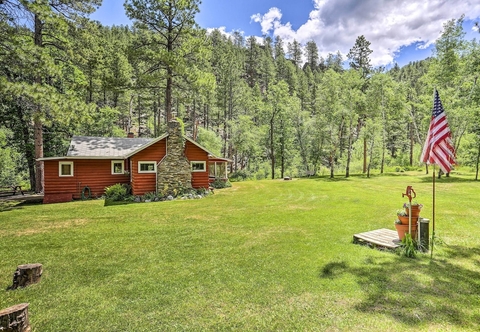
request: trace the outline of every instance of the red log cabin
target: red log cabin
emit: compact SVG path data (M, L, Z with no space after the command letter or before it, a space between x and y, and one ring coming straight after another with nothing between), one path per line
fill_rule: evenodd
M176 186L198 188L208 188L212 182L218 179L227 180L227 165L230 160L217 157L191 139L181 134L179 122L171 121L168 125L168 133L158 138L115 138L74 136L71 141L67 155L63 157L56 157L40 158L44 163L44 203L66 202L84 197L99 197L103 195L106 187L119 183L131 185L133 195L143 195L149 192L157 192L167 187L171 188Z

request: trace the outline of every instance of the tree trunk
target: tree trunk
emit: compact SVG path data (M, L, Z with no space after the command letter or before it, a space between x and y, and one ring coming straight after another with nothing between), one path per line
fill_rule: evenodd
M44 165L43 161L38 161L39 158L43 158L43 128L42 123L40 117L40 109L36 109L34 116L34 128L35 162L36 167L35 178L35 192L39 193L43 192L44 186Z
M142 111L141 100L141 96L139 95L137 95L137 106L138 124L138 136L140 139L141 135L141 130L142 126L141 119Z
M334 179L334 155L332 152L330 155L330 178Z
M169 65L167 69L166 88L165 98L166 116L166 122L169 122L172 118L172 92L173 78L172 80L173 72Z
M281 178L284 178L285 168L285 152L284 150L285 148L283 140L282 139L281 146Z
M348 144L347 149L346 173L345 176L347 179L350 175L350 170L351 156L353 137L352 133L353 129L353 120L354 119L350 118L349 129Z
M36 187L35 176L35 154L34 147L32 150L31 138L30 140L29 122L24 120L25 118L22 107L18 104L16 107L17 112L17 116L21 124L22 132L23 147L25 154L29 171L29 175L30 187L32 190Z
M0 331L15 332L29 332L31 331L28 314L28 303L22 303L10 307L0 311Z
M370 172L371 166L373 155L374 142L375 142L374 138L372 138L372 142L370 148L370 153L368 165L367 170L367 178L371 177L370 176Z
M13 275L13 279L12 286L8 288L13 291L19 287L25 287L29 285L34 284L39 282L43 272L43 268L42 264L36 263L32 264L26 264L17 266L17 269Z
M34 112L33 118L34 132L35 158L36 167L35 176L35 192L39 193L43 192L44 186L44 166L43 161L38 161L39 158L43 158L43 127L41 119L41 110L40 106L37 106ZM43 24L40 19L36 13L34 20L35 20L34 35L34 44L38 47L43 47L42 34ZM36 84L42 85L42 79L39 75L35 78Z
M384 174L384 168L386 149L386 144L387 146L386 139L386 130L387 124L385 111L383 89L382 90L382 121L383 119L382 128L382 153L380 169L380 174Z
M413 123L411 124L409 124L410 143L410 166L413 166L413 152L414 146L413 129Z
M367 140L368 139L364 138L363 156L363 173L365 174L367 171Z
M479 170L480 154L480 143L478 143L478 149L476 159L476 173L475 180L478 180Z
M273 115L270 121L270 147L271 161L272 179L276 178L275 177L275 163L274 144L274 131L273 133L274 127L274 117Z

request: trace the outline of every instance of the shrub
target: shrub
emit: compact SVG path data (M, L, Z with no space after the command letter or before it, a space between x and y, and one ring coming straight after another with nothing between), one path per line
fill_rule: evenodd
M412 238L411 234L407 233L402 241L402 244L398 252L401 256L404 256L410 258L415 258L417 254L417 245L416 241Z
M229 175L229 180L232 182L243 181L249 178L249 176L245 170L239 170L235 172L233 172L230 174Z
M227 188L232 186L230 182L228 180L224 181L226 180L217 179L212 183L212 187L218 189Z
M156 199L157 197L156 193L154 192L148 192L144 194L143 199L145 201L149 200L152 201Z
M115 184L113 185L105 188L105 198L112 201L122 201L126 199L129 195L129 193L130 189L128 185L122 184Z

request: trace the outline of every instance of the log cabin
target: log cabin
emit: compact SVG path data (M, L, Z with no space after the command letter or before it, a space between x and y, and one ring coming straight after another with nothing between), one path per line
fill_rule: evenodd
M119 183L131 185L131 195L143 195L149 192L158 193L166 189L193 188L209 188L212 182L218 179L227 181L227 167L230 160L217 157L194 141L181 133L180 123L176 121L169 121L168 126L168 132L164 135L157 138L118 138L73 136L66 157L50 157L37 159L44 163L44 196L43 203L51 203L66 202L76 199L91 197L99 197L103 195L106 187Z

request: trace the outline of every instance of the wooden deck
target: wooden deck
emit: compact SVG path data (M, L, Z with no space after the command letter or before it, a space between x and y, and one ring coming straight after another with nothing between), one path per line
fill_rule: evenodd
M353 235L353 243L360 244L368 245L373 247L377 247L389 249L395 249L399 247L401 243L399 239L396 231L388 229L379 229L372 231L366 232Z
M43 199L44 195L42 194L34 194L25 192L25 194L24 195L18 194L15 195L5 196L0 197L0 202L13 201L19 201L33 203L39 203L43 202Z

